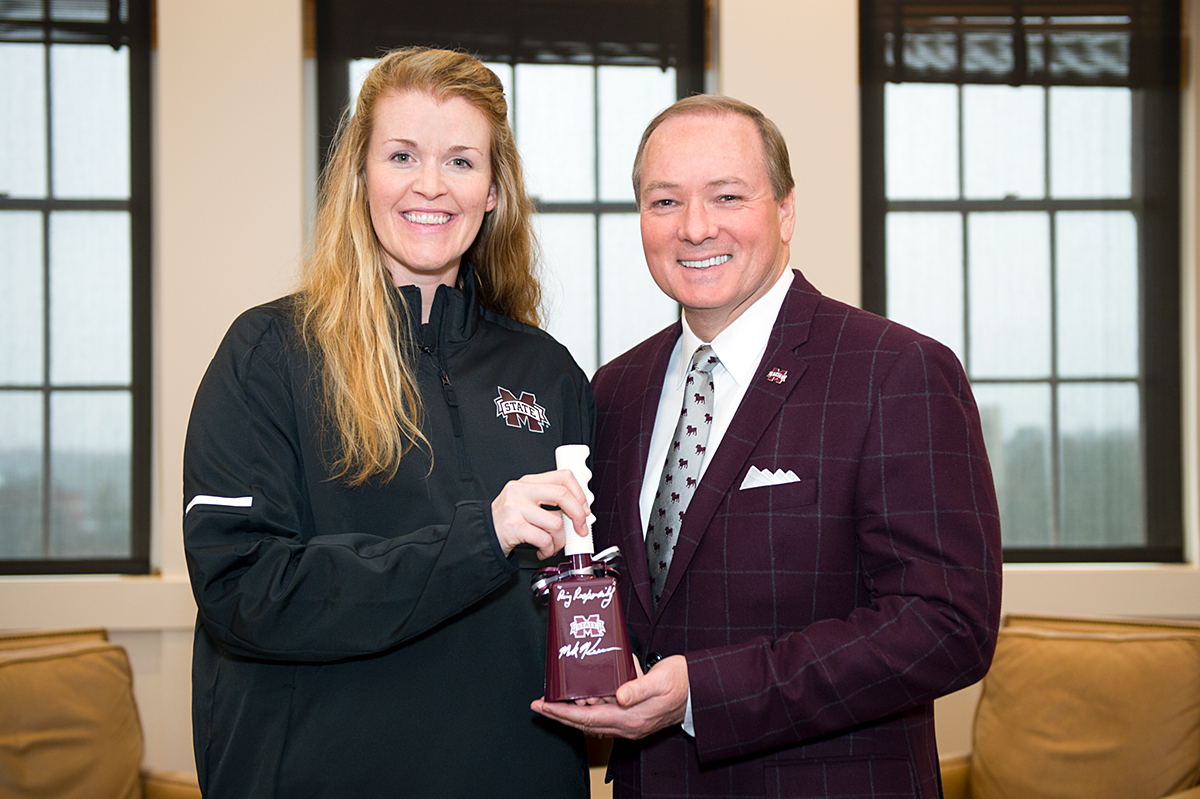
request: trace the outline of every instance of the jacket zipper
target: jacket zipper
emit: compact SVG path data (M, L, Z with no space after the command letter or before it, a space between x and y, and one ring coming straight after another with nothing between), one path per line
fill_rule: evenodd
M453 385L447 372L440 360L434 353L431 347L424 345L420 349L431 358L438 373L441 384L444 399L449 411L453 430L456 442L456 448L460 479L465 482L471 481L472 475L468 458L459 409L459 405Z

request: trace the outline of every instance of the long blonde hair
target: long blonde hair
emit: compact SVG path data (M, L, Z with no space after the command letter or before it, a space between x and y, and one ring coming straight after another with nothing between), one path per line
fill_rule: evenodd
M507 106L499 79L477 59L462 53L424 48L404 48L387 53L365 78L352 116L348 113L342 119L323 178L318 205L313 253L306 265L298 294L300 323L306 345L321 361L323 418L331 439L324 449L337 455L329 466L334 477L358 486L377 476L394 477L402 457L417 443L430 446L422 432L423 406L416 382L407 305L393 298L395 290L371 221L365 174L366 159L377 103L386 94L419 90L440 100L461 97L482 113L489 123L492 178L497 194L497 206L485 216L480 230L464 257L473 267L479 301L485 308L533 326L539 324L540 286L535 274L536 248L531 222L533 206L525 190L519 157L507 118Z

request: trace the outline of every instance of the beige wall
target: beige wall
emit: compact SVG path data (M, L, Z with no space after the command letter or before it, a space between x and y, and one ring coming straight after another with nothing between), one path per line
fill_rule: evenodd
M860 299L859 118L857 44L858 28L857 3L846 0L722 0L718 13L717 54L717 90L757 106L780 127L786 138L796 184L797 225L791 247L792 261L823 293L856 305Z
M104 625L130 650L147 742L147 764L166 768L191 769L189 702L191 626L195 618L179 536L181 450L188 412L196 385L223 331L240 310L287 291L298 263L306 193L300 0L158 0L155 119L155 433L154 556L162 574L141 578L0 578L0 629ZM826 293L855 303L859 296L857 4L844 0L722 0L718 11L716 87L757 105L779 123L789 141L798 184L799 223L793 260ZM1193 565L1173 567L1011 567L1006 570L1005 609L1014 612L1200 615L1200 571ZM1185 272L1188 548L1196 553L1195 383L1197 286L1194 278L1195 242L1188 223ZM939 735L945 753L966 750L973 691L939 702ZM1195 106L1188 105L1187 221L1195 217Z

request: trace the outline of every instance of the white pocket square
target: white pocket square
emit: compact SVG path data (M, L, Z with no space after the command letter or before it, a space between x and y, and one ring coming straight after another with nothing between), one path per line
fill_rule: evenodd
M761 470L757 467L751 466L740 487L743 490L767 486L778 485L796 482L800 482L800 478L791 470L777 469L773 472Z

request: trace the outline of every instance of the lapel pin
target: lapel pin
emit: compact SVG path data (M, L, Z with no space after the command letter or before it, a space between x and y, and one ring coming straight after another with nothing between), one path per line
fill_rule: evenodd
M787 371L777 368L772 368L767 376L768 380L780 384L784 383L787 378Z

